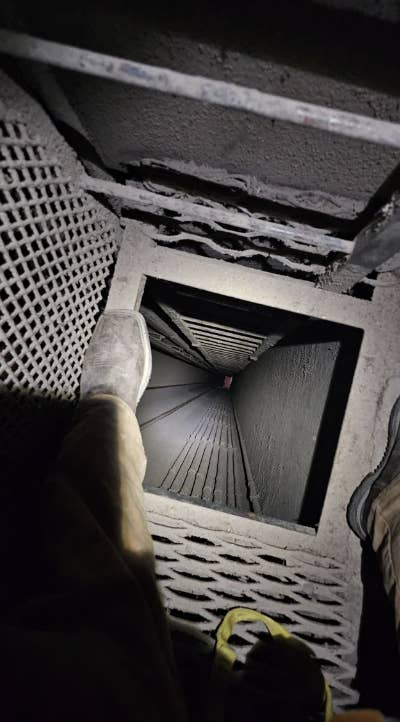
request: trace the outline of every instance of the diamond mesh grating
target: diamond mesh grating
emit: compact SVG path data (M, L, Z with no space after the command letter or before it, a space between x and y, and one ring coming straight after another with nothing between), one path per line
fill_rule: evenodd
M75 178L80 169L71 151L58 135L41 109L5 77L5 102L0 103L0 210L1 292L1 351L0 374L3 414L8 420L2 431L2 449L9 455L8 443L30 439L32 447L37 415L32 411L40 404L43 408L44 398L74 400L78 387L82 361L98 315L116 252L119 228L113 215L80 189Z
M356 670L351 660L354 656L356 643L350 618L349 589L345 567L336 561L301 552L277 548L252 538L202 527L171 516L165 516L153 511L150 515L150 528L155 544L158 576L167 610L173 618L194 624L201 631L212 635L229 608L237 606L251 607L273 617L310 646L322 664L325 675L332 689L336 705L341 707L356 703L358 695L350 686ZM241 625L235 632L239 658L243 659L258 637L253 625Z

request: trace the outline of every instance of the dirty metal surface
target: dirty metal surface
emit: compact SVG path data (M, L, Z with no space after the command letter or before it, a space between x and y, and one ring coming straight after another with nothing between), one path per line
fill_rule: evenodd
M226 205L202 196L194 196L157 184L122 184L86 177L81 180L85 188L112 198L118 198L124 206L124 213L141 212L151 214L154 225L151 233L157 245L190 251L194 253L254 267L271 272L316 282L329 268L333 257L344 260L353 250L354 242L331 235L330 231L288 220L271 217L232 205Z
M84 175L81 180L83 186L88 190L123 199L139 207L167 210L181 216L184 221L199 221L217 224L222 229L223 225L242 230L242 235L271 237L284 242L291 248L298 251L307 250L325 255L333 251L348 253L353 249L353 242L329 234L312 227L298 223L276 222L260 214L247 212L245 208L226 207L221 203L177 192L173 193L169 187L147 184L151 189L130 183L125 185L95 178ZM251 257L251 251L229 251L227 247L226 254L235 257ZM167 234L160 233L159 240L172 243ZM193 233L193 241L204 242L204 238ZM209 240L210 248L218 249L218 245Z
M300 100L265 93L255 89L228 82L186 74L165 68L136 62L131 60L112 56L1 29L0 34L0 52L16 57L20 57L40 62L161 92L196 99L203 102L250 112L272 119L285 121L375 143L400 148L400 124L314 104Z
M159 497L146 493L146 501L156 553L158 577L166 607L172 618L190 623L212 636L227 610L235 606L255 608L282 623L295 635L309 644L320 661L338 707L355 704L358 693L350 686L355 672L354 662L357 632L351 614L352 610L346 566L333 559L284 548L264 542L252 534L250 521L243 535L232 523L230 531L213 528L211 511L209 525L202 516L197 518L195 509L189 522L181 502L169 500L168 510L160 502ZM251 625L242 625L234 631L239 640L240 658L244 659L260 632Z
M143 223L131 222L126 226L120 264L118 263L109 298L109 309L127 301L124 279L129 272L131 279L131 287L137 295L136 304L130 295L132 307L140 308L144 288L141 281L144 276L162 283L178 283L184 286L286 312L295 309L297 313L359 328L365 332L344 419L317 535L293 534L289 529L282 533L286 541L317 554L330 554L342 560L354 551L346 521L345 510L353 489L380 459L380 440L371 447L371 438L380 439L380 429L385 427L394 393L398 348L398 337L394 330L398 313L396 301L389 301L392 311L389 325L387 321L386 289L380 289L377 301L371 303L354 297L335 295L298 280L289 278L282 279L276 275L182 252L155 246L152 237L152 228ZM131 253L139 242L143 244L140 260ZM349 545L343 543L343 539L349 540ZM274 534L281 536L275 527Z
M323 277L320 282L321 287L336 292L343 292L348 290L375 269L385 270L391 262L394 270L398 270L398 254L400 250L400 191L395 191L387 202L382 206L369 223L356 236L353 250L349 258Z

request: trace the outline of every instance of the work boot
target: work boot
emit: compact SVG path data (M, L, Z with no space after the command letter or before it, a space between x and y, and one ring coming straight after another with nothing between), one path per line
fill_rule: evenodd
M109 394L122 398L134 411L148 384L151 374L151 351L145 319L139 312L126 310L106 311L99 319L84 358L80 387L81 399L94 394Z
M393 407L390 418L389 425L387 446L381 462L375 471L367 475L355 491L352 496L347 509L347 517L348 523L352 530L361 540L365 540L368 535L367 522L372 503L383 489L387 487L395 478L400 476L400 396Z

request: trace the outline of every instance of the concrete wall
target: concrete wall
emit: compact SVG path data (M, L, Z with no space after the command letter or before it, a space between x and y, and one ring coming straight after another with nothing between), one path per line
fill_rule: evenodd
M203 370L153 349L152 354L153 365L152 374L148 387L138 407L137 414L140 426L154 419L158 418L172 409L199 395L210 386L215 386L218 380L215 376Z
M298 521L307 525L315 525L319 518L354 369L360 340L358 333L332 324L324 325L318 322L310 324L294 334L279 346L265 353L258 361L251 364L235 379L232 389L234 405L253 477L265 515L288 521Z

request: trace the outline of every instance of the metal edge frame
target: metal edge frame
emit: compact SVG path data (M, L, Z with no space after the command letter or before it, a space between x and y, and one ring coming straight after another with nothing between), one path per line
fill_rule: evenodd
M299 281L256 270L157 246L151 239L149 228L145 224L133 221L126 225L124 238L108 300L108 308L134 308L139 309L146 279L151 277L177 283L271 307L299 313L361 329L364 333L322 513L318 530L315 536L283 528L276 525L235 517L235 526L252 525L252 532L258 534L266 542L335 557L343 561L356 541L352 536L347 525L345 511L350 495L361 479L379 461L380 447L375 448L371 442L379 425L384 428L390 413L390 400L382 401L382 388L387 388L397 366L396 361L400 352L400 343L394 324L392 334L385 329L383 304L374 304L348 296L337 296ZM232 523L228 515L217 511L207 510L208 525L214 514L216 524L231 528ZM190 505L192 517L194 506Z

